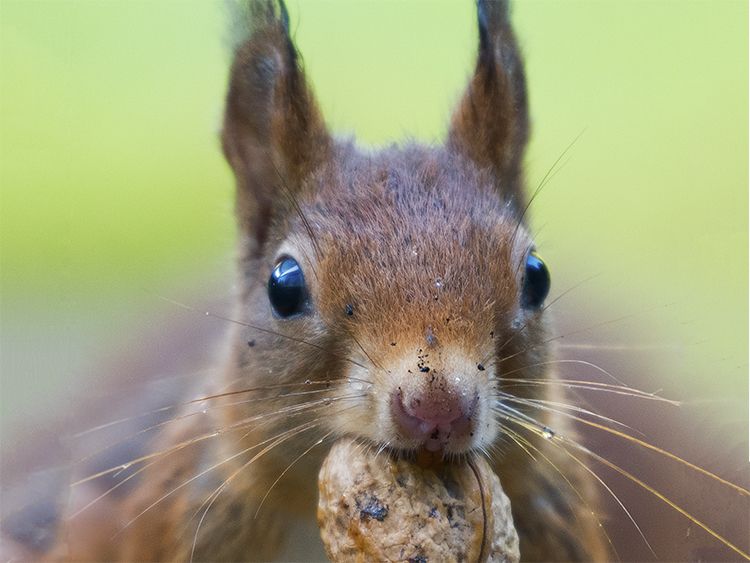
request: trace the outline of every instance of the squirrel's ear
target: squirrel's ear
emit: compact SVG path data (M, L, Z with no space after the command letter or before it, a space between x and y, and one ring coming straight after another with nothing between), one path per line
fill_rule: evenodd
M524 204L521 165L529 128L524 70L522 61L510 23L507 0L477 0L479 46L475 72L459 105L453 116L447 142L449 148L465 155L481 167L490 169L495 177L499 190L520 209Z
M330 145L330 138L299 63L297 51L289 35L289 19L283 0L249 0L250 37L237 48L231 70L222 137L224 153L235 174L237 184L236 209L241 228L254 239L259 250L268 235L268 229L274 215L287 207L304 180L327 156Z

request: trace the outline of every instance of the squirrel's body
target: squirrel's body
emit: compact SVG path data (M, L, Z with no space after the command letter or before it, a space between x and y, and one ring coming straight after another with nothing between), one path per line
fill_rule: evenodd
M548 409L535 414L537 426L526 427L516 414L525 400L561 401L559 386L541 385L512 388L518 403L504 402L499 394L503 375L542 380L554 377L542 286L529 287L529 267L546 274L526 228L521 160L528 131L524 76L504 2L478 2L480 42L476 73L453 119L445 147L404 146L368 153L328 135L306 83L289 36L286 14L267 1L254 4L251 36L237 51L229 90L223 138L224 150L237 178L237 213L240 227L239 298L233 314L225 319L232 327L225 367L186 396L197 401L162 426L148 453L126 463L135 483L125 495L100 495L91 482L79 485L49 558L144 561L273 559L283 553L285 542L299 540L296 530L315 522L318 467L329 443L344 434L376 446L410 453L426 449L454 456L490 454L512 506L523 561L607 559L591 476L544 432L570 433L565 419ZM304 285L285 286L287 274L299 277L304 271ZM323 552L317 547L303 553L313 560ZM286 288L277 296L268 277Z

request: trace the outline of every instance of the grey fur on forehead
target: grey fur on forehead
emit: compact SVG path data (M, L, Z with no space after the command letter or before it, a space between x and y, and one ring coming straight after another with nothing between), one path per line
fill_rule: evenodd
M394 196L395 200L382 201L383 205L402 207L406 210L413 205L442 201L449 207L457 212L479 210L496 212L505 216L514 214L507 194L497 190L491 170L476 166L473 162L441 145L432 146L412 141L388 146L380 149L358 147L352 138L337 142L334 156L327 169L320 170L311 180L312 199L325 207L327 203L336 204L342 200L349 201L353 206L358 200L365 201L385 195Z

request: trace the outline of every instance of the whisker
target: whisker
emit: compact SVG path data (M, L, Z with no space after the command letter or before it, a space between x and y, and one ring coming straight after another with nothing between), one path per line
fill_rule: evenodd
M672 303L653 307L606 321L604 321L579 329L552 337L551 337L525 349L499 359L498 364L518 356L529 352L539 347L568 337L577 334L587 332L594 329L599 328L620 322L654 310L666 307L672 305Z
M728 487L745 496L750 496L750 490L727 480L666 450L626 433L590 420L567 413L550 409L558 414L568 417L588 426L598 429L647 449L653 451L693 470L723 485ZM535 405L529 403L530 407ZM519 398L519 402L524 400Z
M370 354L368 353L360 342L353 334L348 335L352 338L362 352L371 363L374 366L387 374L387 370L384 367L374 360Z
M351 376L336 378L325 380L306 380L303 382L274 384L263 386L223 392L202 397L191 400L183 404L187 405L220 398L259 391L263 391L291 387L301 387L313 385L330 385L330 384L348 380L357 381L370 384L372 382Z
M183 406L188 403L178 403L161 407L134 415L110 421L72 434L69 437L73 439L78 439L95 432L102 430L121 424L157 414ZM205 370L199 370L192 375L199 374L203 376L211 373L216 370L210 369ZM177 375L175 376L168 376L169 378L173 377L177 378L182 376Z
M109 468L73 482L70 486L77 486L109 474L126 469L134 465L175 451L182 448L220 435L230 431L246 429L250 422L278 417L290 414L296 414L320 405L325 405L340 400L359 398L366 395L359 394L339 397L326 398L297 405L293 405L271 413L266 412L240 420L230 425L181 442L165 449L138 457L124 464Z
M571 359L557 359L531 364L505 372L504 372L502 377L533 367L541 367L549 365L562 364L564 365L569 364L582 365L593 369L609 378L619 385L624 387L627 385L611 373L598 365L585 360Z
M353 364L366 370L366 366L352 359L329 350L317 344L279 332L228 317L209 311L205 311L203 315L255 330L264 333L280 337L291 341L309 346L319 350L327 354L338 358ZM156 297L167 302L184 309L196 313L200 313L199 310L191 306L163 296L157 294Z
M540 455L560 476L567 484L589 511L602 531L617 560L620 561L620 557L612 540L606 529L597 515L581 492L573 484L570 480L550 458L545 455L543 451L535 446L528 440L519 434L515 433L520 438L522 438L526 445ZM573 508L570 502L566 501L571 511L576 515L576 519L579 519L578 513ZM505 432L511 431L509 427L503 426Z
M380 445L375 455L375 459L377 459L379 455L389 447L391 443L391 440L387 440Z
M249 460L238 468L213 491L195 512L188 522L192 520L203 507L208 502L196 528L191 549L190 561L193 561L195 549L196 547L200 529L205 518L213 504L217 500L221 493L232 480L250 465L275 447L307 430L318 427L320 418L305 425L299 426L293 429L285 436L277 436L274 442L255 455Z
M642 530L635 520L631 513L620 499L608 485L592 470L577 458L571 454L564 448L557 444L562 449L576 461L599 482L618 504L636 529L651 553L657 557L650 543L645 536ZM524 421L520 421L514 418L509 419L524 428L544 437L546 439L551 440L559 435L554 434L550 435L543 432L540 434L538 427L541 423L532 419L531 425ZM566 442L575 444L575 442L566 439ZM560 436L558 440L563 439Z
M179 490L217 468L240 456L269 442L277 440L281 437L291 434L300 430L300 426L284 431L274 437L269 438L242 450L198 473L166 493L150 504L122 527L115 536L117 536L130 526L139 518L154 507ZM302 425L306 427L314 423L309 422ZM269 450L265 449L260 453L264 453ZM257 453L253 460L257 458Z
M325 408L338 401L358 399L367 396L364 394L356 394L352 395L346 395L334 397L325 397L325 398L287 407L287 412L277 411L270 414L257 415L265 419L263 423L273 423L272 416L277 417L281 414L291 414L293 415L302 413L307 414L309 410L317 410L321 408ZM238 441L244 440L254 429L250 429L247 433L242 436Z
M70 516L71 519L75 518L86 510L105 497L159 461L163 458L152 459L151 461L111 487L81 508L79 509ZM163 455L165 457L174 453L191 444L183 444L182 446L168 451ZM129 467L131 465L125 464L127 465L120 466L118 471L115 476ZM70 486L78 484L77 482ZM131 462L132 466L135 462Z
M499 392L502 399L554 413L579 421L584 420L580 417L571 414L562 410L558 410L560 408L577 412L620 426L633 430L633 428L622 422L581 407L560 402L537 399L533 399L518 397L509 393L505 393ZM558 407L557 409L551 407Z
M533 202L547 184L554 170L560 162L572 148L581 137L585 131L585 128L574 138L553 163L544 176L530 197L518 219L513 233L511 237L509 247L513 248L516 236L525 216Z
M639 390L635 388L585 380L580 380L556 378L540 379L505 378L501 377L497 381L502 383L502 389L513 387L548 385L556 385L568 388L609 392L614 394L661 402L679 407L683 403L674 400L665 398L655 394Z
M344 378L338 378L327 380L307 380L303 382L271 384L234 391L214 394L197 398L182 402L172 404L131 416L118 419L72 434L70 438L77 439L92 433L141 418L184 407L192 404L238 394L279 389L290 387L299 387L313 385L326 385L347 379L367 383L371 382L351 376ZM235 380L235 383L245 378L244 376ZM213 370L206 370L203 372L209 372Z
M597 480L612 497L624 512L633 525L651 553L658 559L658 557L654 550L641 528L636 522L630 511L626 508L624 504L611 488L605 483L603 479L577 457L572 455L566 448L560 448Z
M537 461L536 457L531 453L527 447L534 447L529 441L506 425L499 422L498 421L498 425L502 431L510 437L513 441L517 445L536 463Z
M266 500L273 489L288 471L301 459L316 447L321 444L332 435L335 431L330 431L321 438L314 442L310 447L305 450L297 457L285 468L271 485L261 500L254 515L254 519L257 519L259 513Z
M82 507L71 514L68 518L73 520L96 503L101 500L138 475L159 461L158 459L151 461L138 469L105 491Z
M311 225L302 210L294 193L289 187L284 177L281 173L273 159L269 159L281 183L285 195L294 208L297 214L303 223L304 228L314 248L315 253L318 260L322 257L322 252ZM317 274L311 260L310 262L311 266L317 279Z
M584 284L600 276L600 274L595 274L584 279L575 284L564 291L542 307L541 312L545 312L564 297L576 289L580 288ZM504 349L516 338L523 332L530 322L526 321L521 328L515 331L497 350L492 352L483 358L482 363L486 363L493 355L498 354Z
M557 344L560 349L585 350L625 351L650 351L648 350L658 351L672 349L681 349L684 345L674 344L665 344L661 345L655 344L597 344L575 343Z
M98 425L94 427L75 433L70 436L73 439L78 439L98 431L129 422L142 418L150 416L178 408L178 405L170 405L136 415L122 418Z
M114 441L77 460L76 463L82 463L113 448L122 443L133 439L146 433L195 416L207 414L210 411L256 402L270 402L300 396L325 393L330 390L327 388L314 390L293 392L269 397L260 397L205 407L203 409L183 414L149 426L131 434ZM221 397L234 395L234 392L230 392L212 396L207 399L213 399ZM187 401L184 405L190 405L199 402L204 402L206 398ZM244 393L248 391L244 390L237 393Z
M691 522L698 526L721 543L747 560L750 560L750 555L684 509L675 502L626 470L599 455L582 445L562 435L556 433L538 421L519 412L514 409L510 408L510 415L521 414L520 418L513 416L507 416L507 419L521 425L547 439L563 445L568 445L586 454L622 475L666 504ZM744 494L749 494L746 490L715 476L717 480L738 490ZM686 462L690 466L707 475L713 476L713 474ZM685 462L675 455L674 459ZM502 405L504 411L508 405ZM601 429L612 430L605 427Z
M750 496L750 490L726 480L715 474L680 457L675 454L625 433L589 420L581 419L580 422L592 427L596 428L634 443L640 446L653 451L708 477L728 487L733 489L744 496Z
M660 492L622 468L583 446L574 442L567 440L566 442L573 445L574 447L614 470L642 488L672 508L694 524L698 526L721 543L741 556L746 560L750 560L750 555L724 537Z
M497 402L492 409L502 415L507 420L513 420L514 417L530 425L542 434L545 439L550 439L556 435L554 431L543 423L524 413L501 402Z

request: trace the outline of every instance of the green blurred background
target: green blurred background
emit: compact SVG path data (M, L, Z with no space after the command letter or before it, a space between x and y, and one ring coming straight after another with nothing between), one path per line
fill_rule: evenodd
M2 439L41 422L31 413L57 413L101 379L96 370L113 349L138 356L137 335L171 311L157 295L197 304L230 293L233 250L232 179L219 151L218 136L229 55L225 4L206 1L1 1L0 21L1 86L0 211L2 370ZM513 16L527 64L534 132L527 158L528 181L533 188L574 138L583 133L530 211L541 252L552 267L555 294L588 279L560 302L558 316L570 310L601 326L598 341L637 348L626 353L651 354L653 388L677 389L682 398L719 400L714 414L744 432L747 427L748 313L748 9L745 1L640 2L535 0L515 3ZM408 137L438 142L470 71L475 50L474 10L470 2L372 2L289 0L295 36L327 119L336 132L355 132L362 143L379 144Z

